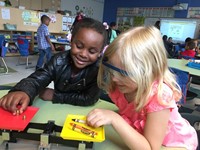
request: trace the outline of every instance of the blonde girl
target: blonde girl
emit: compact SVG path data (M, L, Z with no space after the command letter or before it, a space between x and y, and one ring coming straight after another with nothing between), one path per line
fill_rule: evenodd
M100 65L98 77L98 83L101 88L108 92L113 102L120 108L118 113L109 110L99 109L92 110L87 117L87 121L90 126L96 127L111 124L121 137L130 149L147 150L159 150L162 145L168 147L183 147L190 150L195 150L197 146L197 137L195 129L178 113L178 109L176 103L181 97L181 92L173 74L172 74L168 68L166 50L165 50L160 31L154 27L137 27L119 35L109 46L105 52Z

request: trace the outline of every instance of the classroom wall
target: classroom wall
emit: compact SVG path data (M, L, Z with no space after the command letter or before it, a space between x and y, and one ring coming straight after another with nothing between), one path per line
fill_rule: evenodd
M101 21L103 20L104 1L105 0L61 0L61 10L68 10L72 12L72 15L76 15L77 12L82 11L86 14L87 17L90 17L98 20Z
M176 4L179 3L188 3L188 7L200 7L200 0L105 0L104 3L104 8L103 21L105 21L109 23L113 21L116 21L117 8L120 7L171 7ZM183 11L176 11L175 14L175 18L186 18L187 16L187 11L181 10Z
M4 24L13 24L17 26L17 31L36 31L38 27L40 24L40 19L39 15L41 15L42 11L40 14L38 11L26 10L19 9L11 7L1 7L0 5L0 30L4 30ZM61 33L62 31L62 15L60 14L46 14L50 16L50 17L52 16L57 19L55 21L50 23L49 27L49 31L52 32L57 33Z

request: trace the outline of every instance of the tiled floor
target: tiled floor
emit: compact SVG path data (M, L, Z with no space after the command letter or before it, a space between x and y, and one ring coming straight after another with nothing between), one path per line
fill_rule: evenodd
M9 67L17 71L18 72L11 73L13 72L9 72L9 73L4 75L0 74L0 85L12 83L15 83L19 81L23 78L28 76L29 75L33 72L34 72L36 63L37 63L38 56L36 55L31 55L29 58L29 62L31 62L33 63L28 65L33 66L35 67L27 69L26 70L26 65L17 65L18 59L20 57L6 57L4 58L7 65ZM22 58L20 62L26 62L26 59L24 58ZM3 65L2 61L0 59L0 64Z
M29 62L31 62L31 64L29 64L30 68L26 69L26 65L17 65L19 57L15 56L17 57L6 57L4 58L7 65L9 67L17 71L18 72L13 72L15 73L10 72L7 74L0 74L0 85L8 84L12 83L16 83L20 81L22 79L28 76L35 71L35 67L37 63L38 57L38 55L30 55L29 58ZM20 61L20 63L26 62L26 60L25 58L21 58ZM49 87L53 87L53 83L52 82L49 86ZM3 65L2 61L0 59L0 64Z

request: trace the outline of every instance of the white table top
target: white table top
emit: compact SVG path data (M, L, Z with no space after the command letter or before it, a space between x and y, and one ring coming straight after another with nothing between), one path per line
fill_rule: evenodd
M185 65L188 63L188 60L182 59L168 59L168 66L171 67L176 68L181 70L186 71L190 73L190 75L200 76L200 70L192 68L191 68Z
M56 40L52 39L51 38L51 42L54 44L66 45L70 45L70 43L68 42L60 42Z

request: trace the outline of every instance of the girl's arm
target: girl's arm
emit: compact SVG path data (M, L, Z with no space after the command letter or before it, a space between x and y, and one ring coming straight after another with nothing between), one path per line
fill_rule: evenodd
M147 118L144 130L144 135L143 135L138 132L132 127L118 114L114 112L109 110L95 109L88 114L87 119L88 124L95 127L98 127L102 125L111 124L116 131L120 136L128 147L131 149L138 150L142 149L149 150L160 150L166 131L170 112L168 109L157 112L149 113L147 116Z

